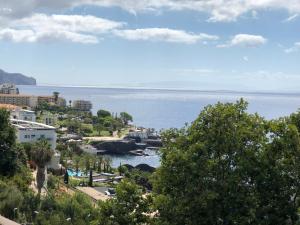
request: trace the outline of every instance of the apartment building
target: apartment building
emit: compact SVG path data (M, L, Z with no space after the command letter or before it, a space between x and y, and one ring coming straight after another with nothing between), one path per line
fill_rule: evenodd
M34 111L22 109L19 106L18 108L11 110L10 114L12 119L24 120L27 121L36 122L36 115Z
M66 100L64 98L58 97L57 100L55 96L39 96L37 97L38 99L38 104L47 103L51 105L56 105L64 107L66 106Z
M90 111L92 108L92 103L90 101L82 100L74 100L72 104L72 107L75 109L82 111Z
M48 166L48 167L56 170L60 168L59 162L60 158L60 154L59 153L55 151L56 147L56 144L57 136L55 127L50 126L43 124L30 121L11 119L11 124L16 128L16 132L17 140L20 143L32 143L36 142L41 139L43 139L47 140L51 147L51 148L54 152L54 154Z
M6 83L1 85L0 86L0 94L19 94L19 89L13 84Z
M0 104L8 104L20 106L24 107L25 106L29 107L34 108L36 107L38 102L38 98L35 96L26 95L14 94L0 94Z

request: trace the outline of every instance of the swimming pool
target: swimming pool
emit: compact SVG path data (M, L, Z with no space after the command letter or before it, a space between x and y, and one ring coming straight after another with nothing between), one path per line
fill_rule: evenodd
M71 169L68 169L67 171L69 176L76 177L74 176L81 177L82 176L82 172L80 171L79 170L77 174L76 171Z

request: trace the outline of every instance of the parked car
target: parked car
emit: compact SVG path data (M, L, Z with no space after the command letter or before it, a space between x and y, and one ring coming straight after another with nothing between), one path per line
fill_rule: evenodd
M105 193L108 197L109 196L115 196L116 193L114 188L108 188L107 192L106 190Z

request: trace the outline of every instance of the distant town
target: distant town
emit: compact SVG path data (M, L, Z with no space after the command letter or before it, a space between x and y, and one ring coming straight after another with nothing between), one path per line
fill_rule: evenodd
M0 109L4 109L10 111L10 122L16 131L16 139L18 143L25 144L33 144L43 140L47 141L53 153L51 159L47 164L46 168L54 174L68 176L67 184L72 183L72 187L77 191L83 192L89 196L92 200L103 199L107 199L114 192L113 187L123 178L124 172L117 172L123 167L130 171L135 166L129 165L121 165L117 168L111 167L111 159L106 155L131 155L140 157L147 156L148 151L156 152L161 145L160 135L153 129L150 129L134 126L132 116L125 112L113 113L103 109L98 110L97 115L92 115L91 110L93 106L90 101L79 99L67 102L57 91L48 96L37 96L20 93L19 89L14 84L6 83L0 86ZM146 164L136 165L139 170L146 172L152 172L156 169ZM46 180L41 190L43 194L48 189ZM32 186L37 190L37 182L34 180ZM34 161L30 162L32 169L36 167ZM101 186L99 190L94 187Z

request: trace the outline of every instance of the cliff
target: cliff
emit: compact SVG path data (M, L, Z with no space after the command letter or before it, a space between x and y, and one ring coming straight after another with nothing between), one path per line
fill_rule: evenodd
M11 83L17 85L36 85L36 79L24 75L19 73L8 73L0 69L0 84L7 83Z

